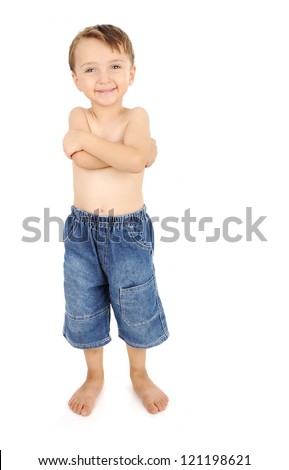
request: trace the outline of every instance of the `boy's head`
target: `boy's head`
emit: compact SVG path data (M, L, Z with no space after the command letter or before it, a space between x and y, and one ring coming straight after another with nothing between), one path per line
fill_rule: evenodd
M85 28L85 29L79 32L72 42L70 46L69 53L69 65L72 72L75 72L75 51L77 46L81 39L92 38L100 40L108 46L113 50L117 50L118 52L122 52L127 55L130 61L132 66L134 65L134 58L135 58L132 44L127 34L119 28L115 26L107 24L97 25Z

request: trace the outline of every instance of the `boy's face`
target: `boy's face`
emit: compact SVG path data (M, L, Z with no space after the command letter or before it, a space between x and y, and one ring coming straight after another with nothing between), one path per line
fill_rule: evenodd
M92 103L105 106L114 104L122 99L128 88L133 82L135 73L135 67L131 65L130 61L127 55L121 52L111 50L109 46L97 39L91 38L80 39L75 51L75 70L72 74L73 79L78 89L84 93L87 98L91 100Z

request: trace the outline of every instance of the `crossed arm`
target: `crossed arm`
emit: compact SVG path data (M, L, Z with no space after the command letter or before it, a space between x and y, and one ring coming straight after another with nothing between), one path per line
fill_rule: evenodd
M108 141L95 135L90 132L84 111L82 108L76 108L71 111L69 118L69 131L65 136L63 142L63 146L65 154L74 161L77 166L88 169L97 169L113 167L121 171L137 173L143 170L145 166L149 166L154 162L157 152L155 141L150 138L149 127L149 120L147 114L143 108L136 108L131 111L131 116L126 128L123 143L116 143Z

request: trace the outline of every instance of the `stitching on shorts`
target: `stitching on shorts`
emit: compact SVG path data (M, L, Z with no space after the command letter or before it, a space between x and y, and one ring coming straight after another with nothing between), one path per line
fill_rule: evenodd
M64 330L63 334L67 341L74 347L81 349L91 349L101 347L111 341L111 337L109 336L108 336L104 339L96 342L85 344L76 343L70 340L71 339L67 336L65 331Z
M148 244L144 244L144 242L137 240L133 237L131 239L132 243L133 243L140 248L146 251L152 252L153 246L152 242L148 241L146 243Z
M160 318L161 323L164 330L165 332L166 330L168 334L168 332L167 325L164 311L160 301L160 298L158 298L158 302L160 306L161 309Z
M73 316L66 311L65 312L68 318L73 319L71 320L76 321L83 322L99 316L103 315L109 311L109 307L106 307L101 310L93 314L80 317L77 317Z
M69 218L72 218L71 226L67 233L67 234L65 238L63 236L63 243L65 243L69 240L71 236L74 232L76 224L76 220L74 216L69 215L65 223L69 224L68 223ZM64 236L64 232L63 230L63 234Z
M147 289L148 285L154 281L155 281L155 276L153 273L153 275L146 283L135 286L133 286L125 288L121 288L120 291L120 295L121 297L127 292L132 290L136 292L142 292L142 291ZM155 282L154 283L155 285Z
M158 338L154 341L150 343L146 344L139 344L131 342L126 339L124 334L119 329L119 337L125 341L126 343L127 344L132 346L133 347L146 349L151 347L156 346L160 344L166 340L169 336L168 332L165 332L162 336Z
M111 294L110 293L110 298L116 305L120 305L120 303L118 299L114 298L115 297Z

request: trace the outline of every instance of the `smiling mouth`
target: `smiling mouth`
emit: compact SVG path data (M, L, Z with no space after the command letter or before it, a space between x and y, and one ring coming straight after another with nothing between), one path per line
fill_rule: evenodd
M116 90L118 88L116 87L112 88L103 90L96 90L97 93L102 94L108 94Z

